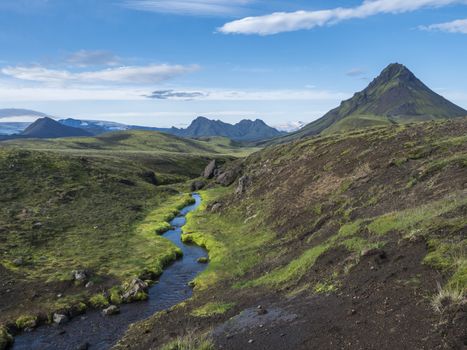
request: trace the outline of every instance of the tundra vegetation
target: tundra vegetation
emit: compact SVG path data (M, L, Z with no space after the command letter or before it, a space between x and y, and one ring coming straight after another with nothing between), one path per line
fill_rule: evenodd
M195 296L168 313L163 312L131 327L116 349L168 346L183 337L182 329L200 335L209 333L217 346L239 348L260 340L265 347L284 342L293 348L328 347L331 340L337 346L347 346L349 342L357 342L362 347L372 347L377 341L383 348L412 347L438 347L460 348L465 338L465 313L467 282L467 182L467 122L466 118L455 121L440 121L379 127L305 139L267 148L248 157L241 166L241 178L229 187L217 187L202 191L203 203L198 210L189 214L183 237L185 242L193 242L208 249L210 262L208 268L193 281ZM297 321L281 322L279 318L268 324L267 318L248 328L228 328L256 307L287 310L297 316ZM325 324L333 324L339 331L331 334L323 329ZM304 340L302 334L317 334ZM367 335L372 332L379 334L377 338Z
M155 132L134 131L108 134L97 137L44 140L17 140L0 143L0 198L0 275L2 283L0 287L0 344L9 344L9 333L51 321L53 312L82 313L87 307L100 308L123 302L122 296L133 279L138 277L150 283L156 280L166 266L181 256L181 250L160 235L171 228L168 222L177 215L179 210L193 201L189 194L191 179L199 177L206 165L215 157L219 164L249 153L254 149L241 148L222 138L213 138L202 141L184 139ZM143 300L148 296L142 291L137 291L129 300Z

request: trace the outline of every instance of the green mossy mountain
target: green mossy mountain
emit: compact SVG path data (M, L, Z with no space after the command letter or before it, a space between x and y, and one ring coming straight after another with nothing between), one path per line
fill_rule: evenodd
M283 142L324 133L338 132L361 128L413 122L455 118L467 116L467 111L434 92L413 74L408 68L401 64L395 63L385 68L379 76L371 82L367 88L357 93L350 99L342 102L338 108L332 110L321 118L307 125L299 131L281 138L276 141Z

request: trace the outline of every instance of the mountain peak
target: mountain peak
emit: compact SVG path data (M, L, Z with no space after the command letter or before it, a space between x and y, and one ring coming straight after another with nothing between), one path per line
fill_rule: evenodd
M90 136L92 134L82 129L63 125L51 118L47 117L43 117L38 119L24 130L21 135L26 137L39 138L54 138L61 137L84 136Z
M282 141L291 140L301 137L315 135L322 133L341 132L354 129L430 120L459 118L467 116L467 111L447 100L432 90L420 80L404 65L397 63L393 63L388 66L362 91L356 93L352 98L342 102L340 106L332 110L321 118L309 124L293 134L284 137Z
M393 81L397 81L401 83L405 83L407 84L413 82L420 82L416 77L407 67L402 64L396 63L392 63L386 67L374 81L370 84L369 88L376 86L374 85L386 84Z

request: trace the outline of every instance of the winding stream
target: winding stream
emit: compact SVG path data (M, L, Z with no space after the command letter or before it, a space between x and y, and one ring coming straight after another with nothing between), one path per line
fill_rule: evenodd
M97 311L91 311L80 317L76 317L66 324L59 326L54 325L41 327L29 333L24 333L15 338L14 350L75 350L81 348L86 349L86 343L89 349L108 349L118 341L125 332L130 324L145 319L157 312L171 307L187 299L192 295L192 291L188 284L198 274L204 270L207 265L197 263L198 258L207 255L206 251L198 246L186 245L181 242L182 227L186 222L186 214L196 209L201 204L201 197L197 194L193 194L195 203L186 207L180 211L180 215L170 222L174 228L163 235L183 250L183 258L175 262L166 269L160 278L158 283L150 288L148 301L130 304L121 305L119 315L108 317L103 316Z

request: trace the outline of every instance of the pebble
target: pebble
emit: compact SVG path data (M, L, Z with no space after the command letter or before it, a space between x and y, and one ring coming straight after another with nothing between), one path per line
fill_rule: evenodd
M252 339L251 339L247 342L250 344L251 344L255 341Z

